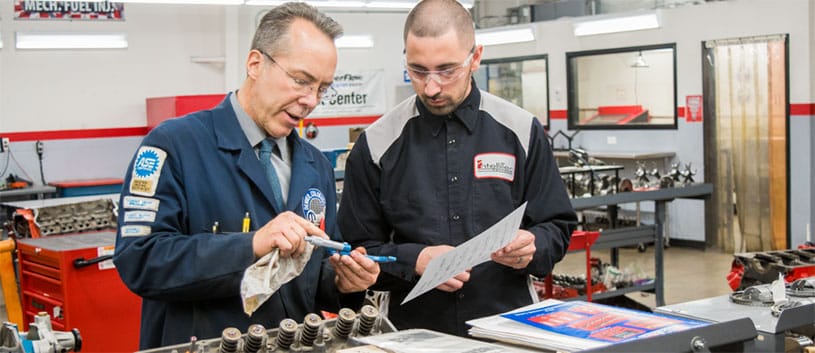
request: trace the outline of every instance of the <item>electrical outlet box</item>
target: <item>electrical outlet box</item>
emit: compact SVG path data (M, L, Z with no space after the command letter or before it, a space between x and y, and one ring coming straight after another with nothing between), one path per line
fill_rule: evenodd
M36 151L38 155L42 155L43 153L44 145L42 141L36 141Z
M3 152L8 151L10 143L10 142L9 138L5 137L2 137L2 142L0 145L0 152Z

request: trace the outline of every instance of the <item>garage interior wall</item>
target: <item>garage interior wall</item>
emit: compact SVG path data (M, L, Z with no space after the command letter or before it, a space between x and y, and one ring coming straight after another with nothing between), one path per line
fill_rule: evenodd
M255 24L263 8L247 6L206 6L126 4L125 21L109 22L14 20L13 2L0 2L0 32L4 45L0 52L0 134L35 136L37 132L138 128L146 127L145 97L224 93L237 87L243 79L243 66ZM669 43L677 43L677 99L682 110L686 96L702 94L701 41L778 33L789 33L790 104L804 108L790 112L791 223L792 246L802 243L815 215L811 202L813 195L813 106L815 102L813 66L815 29L814 3L807 0L731 0L657 10L661 25L660 29L581 37L573 36L574 17L530 24L536 33L536 42L486 47L485 59L548 54L550 111L566 112L566 52ZM405 13L355 13L327 11L344 25L347 34L373 34L376 47L369 49L340 49L338 69L384 68L386 104L392 106L405 95L407 84L403 82L402 55L402 29ZM121 177L142 136L115 136L74 139L45 139L44 174L47 181L72 179ZM691 163L697 171L696 181L703 181L703 123L687 123L681 116L677 130L619 131L584 131L576 136L575 144L589 151L675 152L675 162ZM35 31L127 32L130 47L119 50L15 50L14 32ZM670 204L668 230L672 239L704 241L704 202L678 199ZM39 183L39 168L32 138L12 142L13 157L32 178ZM347 141L347 127L323 127L315 144L321 148L343 148L344 144L326 141ZM550 131L567 130L565 119L552 119ZM223 57L222 62L194 63L194 57Z

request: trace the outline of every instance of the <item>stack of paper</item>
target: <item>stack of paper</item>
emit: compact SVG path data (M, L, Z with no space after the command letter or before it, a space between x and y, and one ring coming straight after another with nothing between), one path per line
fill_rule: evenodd
M379 335L358 337L353 338L354 342L375 346L389 353L434 353L438 352L451 353L529 353L529 350L484 342L424 329L409 329ZM375 351L359 351L366 353L380 353Z
M538 348L569 352L600 347L630 340L649 337L686 330L709 324L700 321L630 310L599 304L580 301L565 302L550 299L503 314L467 321L472 327L469 331L471 336L491 339Z

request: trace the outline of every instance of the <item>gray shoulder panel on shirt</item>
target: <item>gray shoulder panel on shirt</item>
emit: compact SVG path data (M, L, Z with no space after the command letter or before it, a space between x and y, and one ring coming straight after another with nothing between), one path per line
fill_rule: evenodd
M413 95L403 101L372 124L365 129L366 137L371 156L373 161L376 165L380 165L380 160L383 155L402 133L405 126L411 119L418 117L418 111L415 105L416 95Z
M532 122L535 118L533 114L501 98L482 90L481 92L481 100L479 109L486 112L499 123L505 126L515 133L523 147L526 154L528 154Z

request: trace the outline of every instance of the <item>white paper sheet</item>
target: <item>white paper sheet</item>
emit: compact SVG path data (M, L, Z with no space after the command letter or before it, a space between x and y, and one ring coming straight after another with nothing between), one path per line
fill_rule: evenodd
M460 245L448 252L431 260L418 282L401 303L403 304L434 288L460 273L474 266L490 260L490 254L509 244L514 239L521 223L527 203L524 203L504 218L477 236Z

